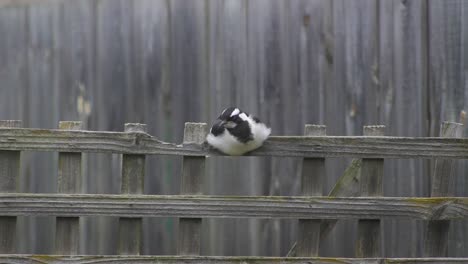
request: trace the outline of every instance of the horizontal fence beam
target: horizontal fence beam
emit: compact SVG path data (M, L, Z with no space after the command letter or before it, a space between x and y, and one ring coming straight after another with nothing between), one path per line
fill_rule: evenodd
M73 217L78 216L99 216L144 217L178 217L213 218L255 218L346 219L350 218L371 219L393 217L426 220L461 219L468 217L468 197L452 198L418 198L384 197L335 198L327 197L285 197L263 196L259 197L247 196L238 197L230 196L192 196L176 195L170 196L148 195L111 195L77 194L0 194L0 215L12 216L23 215L49 215Z
M153 256L149 255L145 256L94 256L90 255L86 256L65 256L43 255L0 255L0 262L13 264L46 263L56 264L61 263L84 263L88 264L99 263L132 263L136 264L145 263L174 264L174 263L197 264L255 264L310 264L334 264L338 263L347 264L406 264L410 263L415 264L453 264L468 263L468 258L321 258L317 257L297 258L265 257L229 257L207 256Z
M261 148L251 152L249 156L278 156L301 157L342 157L377 158L468 158L468 138L378 137L315 137L293 136L277 136L269 138ZM93 152L131 154L152 154L198 156L217 156L224 155L209 147L206 143L200 144L191 143L178 145L161 141L145 133L137 132L107 132L85 131L64 131L52 129L0 129L0 150L30 151L56 151L79 152Z

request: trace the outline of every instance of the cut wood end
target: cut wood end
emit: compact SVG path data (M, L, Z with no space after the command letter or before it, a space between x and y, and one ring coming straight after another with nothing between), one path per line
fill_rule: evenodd
M60 121L59 124L59 129L70 130L81 130L82 128L82 122L80 121Z
M310 124L306 124L305 126L304 135L307 136L326 136L326 125L320 125Z
M20 120L0 120L0 127L3 128L21 128L22 126L22 121Z
M369 125L363 127L363 135L366 136L384 136L385 130L385 125Z
M207 134L207 127L208 127L206 123L202 123L186 122L185 124L184 133L184 137L183 142L186 143L193 143L202 144L205 140L205 138Z
M146 133L147 131L147 126L146 124L136 123L125 123L124 130L126 132L142 132Z

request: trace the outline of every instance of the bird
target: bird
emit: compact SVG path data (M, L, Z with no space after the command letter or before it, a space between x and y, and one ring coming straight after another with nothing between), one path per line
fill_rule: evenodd
M228 107L222 111L212 126L206 138L208 144L225 154L235 156L239 156L258 148L263 145L264 141L268 138L271 133L271 129L265 124L261 122L258 118L247 113L236 107Z

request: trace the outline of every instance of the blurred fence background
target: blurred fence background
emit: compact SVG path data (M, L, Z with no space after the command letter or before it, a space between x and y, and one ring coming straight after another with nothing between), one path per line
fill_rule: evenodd
M302 135L304 123L326 124L328 135L362 135L362 125L386 124L386 135L405 136L437 136L441 120L465 122L464 110L468 101L468 2L461 0L206 0L54 0L19 1L0 0L0 119L21 119L24 127L56 128L59 120L82 120L84 129L122 131L125 122L148 123L148 133L168 142L182 142L184 121L210 122L227 106L235 105L258 116L271 126L274 135ZM300 158L247 158L235 159L218 157L208 159L204 194L235 195L298 195L300 191ZM286 255L296 238L297 220L213 219L203 223L202 255ZM429 196L432 161L427 160L389 160L385 162L384 196ZM412 220L383 220L384 232L383 250L386 257L421 257L424 223ZM56 192L57 153L24 153L19 186L21 192ZM119 193L119 155L87 154L85 158L83 193ZM178 194L180 183L180 157L148 156L145 184L145 194ZM20 238L19 253L51 253L54 223L51 217L19 217ZM83 221L85 235L81 247L81 254L114 254L117 223L115 218L89 218ZM144 254L175 254L177 220L172 218L144 219ZM353 256L357 220L342 221L321 247L321 256ZM468 256L468 221L454 221L450 231L449 256ZM467 162L458 160L455 181L451 183L454 196L468 196ZM328 176L324 190L326 194L349 164L350 159L327 159Z

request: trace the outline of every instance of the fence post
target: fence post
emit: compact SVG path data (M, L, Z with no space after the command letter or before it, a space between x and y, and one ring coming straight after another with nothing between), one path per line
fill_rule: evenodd
M325 158L304 158L302 163L301 188L301 194L304 196L322 196L323 179L325 176ZM321 220L317 219L299 219L297 247L296 256L301 257L318 256L319 252L320 234L320 230ZM305 129L304 136L326 136L326 126L320 125L312 125L306 124Z
M16 192L17 182L20 172L20 151L12 151L2 150L0 153L0 193L7 193ZM17 216L0 216L0 254L10 253L16 253L16 228ZM22 121L18 120L0 120L0 128L20 128L22 125Z
M179 221L178 248L178 255L200 255L201 218L180 218ZM181 194L201 194L202 183L202 178L205 173L205 157L184 156L183 161L181 185ZM184 143L195 143L200 144L204 142L207 131L207 127L206 123L185 123L184 136Z
M82 160L82 153L59 152L59 158L58 173L57 192L60 193L66 194L81 193L81 182L82 172L81 168ZM79 217L56 217L56 224L55 247L55 254L64 255L77 255L79 251ZM59 121L59 129L68 130L81 130L82 126L80 121Z
M428 222L425 243L424 257L446 257L448 254L448 234L450 222L449 220L431 220ZM431 197L440 197L449 196L449 185L453 177L454 160L448 159L436 159L434 172L432 178ZM442 122L440 130L440 137L451 138L460 138L462 135L463 125L459 123L447 122Z
M121 194L142 194L144 189L145 161L145 155L124 154L122 157L122 162L121 171L122 175L121 184ZM141 234L142 218L127 218L121 217L119 220L119 254L134 255L139 255L141 252ZM146 125L142 124L127 123L125 126L125 132L147 132Z
M381 253L381 240L380 219L360 219L358 223L358 234L356 252L356 257L380 257ZM361 172L361 196L382 196L383 192L382 183L384 159L364 158L366 159L362 159ZM385 126L364 126L364 136L383 136L384 134Z

